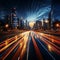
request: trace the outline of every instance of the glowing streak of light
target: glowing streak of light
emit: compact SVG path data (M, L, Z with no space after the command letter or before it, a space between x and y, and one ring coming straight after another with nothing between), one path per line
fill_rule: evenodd
M8 44L8 43L7 39L5 44L7 44L7 45L0 49L0 52L4 51L6 49L14 43L19 39L22 37L20 37L12 41ZM13 39L13 38L12 37L12 39Z
M24 44L24 45L21 52L20 57L20 59L18 60L22 60L24 55L25 54L27 45ZM26 42L26 44L27 44L27 43Z
M22 35L23 37L21 40L19 40L21 37L19 37L20 35L19 35L16 37L15 35L14 40L12 41L11 42L9 41L10 42L9 44L2 48L2 49L0 49L0 53L2 51L2 49L4 50L7 49L10 45L14 43L15 45L11 46L11 48L9 48L5 54L3 54L3 56L0 58L4 60L14 49L20 42L22 42L22 39L25 37L23 36L24 34ZM24 46L24 50L27 45L26 45L27 43L26 42L28 41L26 40L26 42L25 42L25 40L24 41L25 46ZM26 38L28 36L29 32L26 32L27 35L26 35ZM16 41L19 40L18 42ZM19 38L17 38L18 36ZM14 43L15 41L16 43ZM16 40L16 39L18 39ZM12 39L12 38L11 38ZM6 41L7 41L7 40Z
M50 46L48 47L52 49L49 51L53 51L57 53L58 54L60 54L60 48L58 46L46 39L45 40L46 36L44 39L44 34L42 35L37 34L40 36L41 36L43 37L39 39L44 42L47 46L50 45Z
M54 39L52 39L53 44L54 43Z
M51 57L53 60L55 60L55 59L51 54L45 47L39 40L38 41L41 45L47 52ZM43 40L42 37L41 40ZM45 41L44 41L44 42L48 43ZM47 45L48 45L48 44L47 43Z
M29 14L28 12L28 15L26 19L29 21L38 20L40 18L42 18L40 17L47 13L51 10L50 6L46 6L48 7L44 7L40 9L39 10L39 11ZM37 9L36 8L36 10L37 10ZM39 18L38 19L38 17L39 17Z
M29 32L27 32L24 37L24 42L23 40L24 44L24 45L20 55L20 59L18 60L22 60L25 53L27 49L27 45L29 36Z
M51 52L51 47L52 49L51 45L48 45L49 52L50 50Z
M30 38L28 42L27 51L27 60L28 60L29 52L29 47L31 39L31 37L28 38Z
M15 36L15 39L17 39L17 36Z
M54 44L49 41L45 40L47 39L41 38L39 39L41 40L46 44L51 46L51 48L52 46L51 51L57 52L56 53L60 54L60 48Z
M12 48L12 45L10 49L8 49L8 50L0 59L3 60L5 60L7 56L11 53L20 42L23 38L22 39L15 43L15 44Z
M50 50L51 51L53 47L52 46L52 45L47 42L42 36L38 34L41 38L39 39L42 41L45 43L47 43L45 44L49 46L48 47ZM45 47L39 40L37 40L41 45L48 53L52 58L54 60L55 60L55 59ZM36 34L37 36L37 33Z
M6 46L8 43L8 41L5 41Z
M18 40L16 39L24 36L22 34L22 36L19 34L15 36L5 40L4 41L0 43L0 48L5 46L15 40Z
M36 42L33 37L32 35L32 39L34 46L36 53L36 54L38 58L38 60L43 60L43 58L38 47Z
M59 43L60 39L54 36L48 36L46 33L45 36L47 38L54 43L59 44L60 46L60 41Z
M54 37L56 36L50 36L47 34L43 34L45 33L41 34L40 32L40 35L48 39L54 43L59 44L60 46L60 42L58 41L60 41L59 38Z
M40 33L40 35L44 35L44 33Z
M44 11L48 10L46 11L50 10L50 4L49 6L43 7L40 9L39 10L38 12L37 10L37 14L39 14L43 11Z
M13 57L12 60L17 60L17 58L20 59L20 56L19 56L22 50L23 47L24 45L23 40L20 42L20 46L16 52ZM19 57L18 56L19 56Z

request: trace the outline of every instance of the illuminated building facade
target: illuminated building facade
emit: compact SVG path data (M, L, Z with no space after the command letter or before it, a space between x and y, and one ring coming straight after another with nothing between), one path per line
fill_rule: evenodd
M18 19L16 13L16 8L12 8L11 11L11 24L12 28L17 28L18 26Z

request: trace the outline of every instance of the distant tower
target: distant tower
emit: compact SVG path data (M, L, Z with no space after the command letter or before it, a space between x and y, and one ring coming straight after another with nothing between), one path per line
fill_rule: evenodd
M18 24L18 19L16 13L16 8L12 8L11 11L11 24L12 28L17 28Z
M25 23L26 27L24 28L28 29L28 28L29 23L28 23L27 19Z
M52 21L51 16L51 12L50 10L48 17L49 25L49 29L51 29L51 23Z
M26 19L26 26L27 28L27 23L28 23Z
M19 27L20 29L24 29L24 23L23 18L22 16L19 20Z
M53 27L54 17L54 5L53 1L55 0L51 0L51 18L52 22L51 23L51 27Z
M52 24L54 20L53 11L54 9L53 0L51 0L51 9L48 16L49 24L49 31L51 29L53 24Z
M45 26L46 28L45 23L45 17L43 20L43 27L44 31L46 29Z
M53 21L54 21L53 14L53 5L51 0L51 9L48 16L49 24L49 29L51 29Z

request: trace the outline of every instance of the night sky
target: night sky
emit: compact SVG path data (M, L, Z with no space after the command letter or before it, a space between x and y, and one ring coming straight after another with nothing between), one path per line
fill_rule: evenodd
M27 21L32 21L42 19L45 17L48 18L48 14L51 9L51 4L53 4L53 12L54 18L60 19L60 2L57 0L58 1L54 0L51 2L51 0L0 0L0 17L3 15L8 14L10 9L10 8L15 7L16 7L17 14L20 19L21 15L23 18L29 20Z

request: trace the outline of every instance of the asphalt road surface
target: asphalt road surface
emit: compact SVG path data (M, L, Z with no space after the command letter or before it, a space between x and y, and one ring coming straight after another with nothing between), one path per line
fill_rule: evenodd
M43 33L39 32L32 31L29 31L22 33L8 39L1 42L0 45L0 60L60 60L60 38L56 36Z

